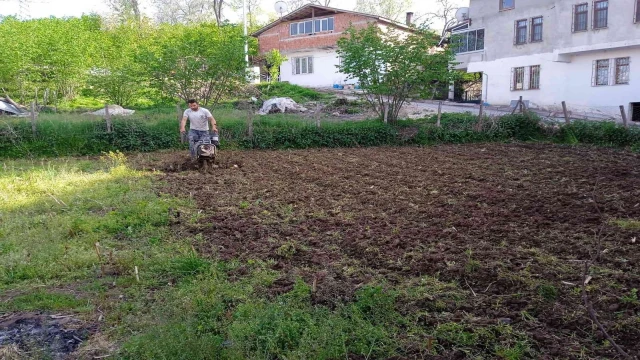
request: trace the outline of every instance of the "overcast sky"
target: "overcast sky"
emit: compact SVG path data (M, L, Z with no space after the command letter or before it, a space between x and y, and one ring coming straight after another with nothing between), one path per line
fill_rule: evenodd
M31 0L29 5L31 17L37 18L53 16L57 17L74 16L79 16L92 13L102 14L106 14L108 11L105 0ZM20 13L19 0L0 0L0 15L16 15ZM413 0L414 5L411 10L419 14L434 10L435 6L435 0ZM335 4L331 4L331 6L349 10L353 10L355 6L356 0L334 0ZM273 9L276 0L262 0L262 9L266 12L271 12L276 13ZM142 11L148 15L152 15L153 11L150 0L141 0ZM232 21L237 21L240 17L228 9L225 15ZM456 0L462 6L468 6L469 0ZM434 24L437 28L441 24Z

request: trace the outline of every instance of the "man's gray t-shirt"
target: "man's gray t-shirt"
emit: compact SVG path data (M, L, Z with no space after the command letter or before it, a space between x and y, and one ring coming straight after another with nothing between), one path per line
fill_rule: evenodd
M190 124L189 128L193 130L205 131L209 131L209 120L208 122L209 117L212 117L210 111L202 107L200 107L197 112L190 109L188 109L185 111L183 116L188 118Z

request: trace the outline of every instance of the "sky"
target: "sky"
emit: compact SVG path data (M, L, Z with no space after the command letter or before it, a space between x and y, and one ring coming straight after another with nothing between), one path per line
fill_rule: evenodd
M56 17L79 16L86 14L96 13L103 15L108 13L108 8L105 0L28 0L31 18L38 18L54 16ZM16 15L20 13L19 0L0 0L0 15ZM430 11L436 10L435 0L413 0L413 5L411 10L418 14ZM349 10L353 10L355 6L356 0L333 0L336 4L331 4L331 6ZM276 13L273 9L276 0L263 0L261 7L265 12L271 12ZM142 11L146 14L151 16L153 12L150 0L141 0ZM225 14L231 21L236 21L240 19L239 14L233 14L229 8ZM469 0L455 0L462 6L468 6ZM434 24L434 27L439 27L440 24Z

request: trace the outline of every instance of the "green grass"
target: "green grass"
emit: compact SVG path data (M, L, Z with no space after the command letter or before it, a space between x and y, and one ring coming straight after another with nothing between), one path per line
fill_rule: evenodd
M474 347L469 355L518 359L534 356L527 338L508 326L473 326L445 321L439 325L425 326L421 319L424 314L406 310L417 304L428 304L424 311L446 318L470 295L454 283L444 283L426 276L391 288L378 280L360 287L352 301L339 303L329 307L312 304L312 287L299 278L292 291L275 297L267 295L271 284L286 275L272 269L275 261L222 261L214 257L204 258L195 253L191 244L202 240L198 234L176 237L170 228L170 208L179 209L185 219L197 213L194 203L158 194L152 174L131 169L122 153L109 153L100 159L6 160L1 163L0 182L0 312L45 311L88 314L96 319L98 310L105 316L100 330L111 343L122 344L117 356L124 359L242 359L247 358L332 359L349 357L387 358L406 355L409 348L424 345L428 339L436 339L436 345L430 350L433 355L454 348ZM246 275L230 279L229 274L240 267ZM297 249L292 242L281 252L286 255ZM139 282L132 271L137 265L140 277Z
M287 97L291 98L298 103L302 103L312 101L327 100L333 97L330 95L321 93L311 89L292 84L281 82L271 84L259 84L258 89L262 92L263 96L262 97L264 101L274 97Z
M629 219L613 219L615 220L611 220L611 223L621 228L626 229L640 229L640 222L639 220Z

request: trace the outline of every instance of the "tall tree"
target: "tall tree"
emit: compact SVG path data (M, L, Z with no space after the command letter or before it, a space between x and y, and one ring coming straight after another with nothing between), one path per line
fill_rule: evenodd
M431 24L438 22L442 24L442 28L440 32L443 37L446 33L446 29L456 24L456 20L455 16L456 12L461 5L459 0L435 0L437 10L425 13L418 17L417 19L423 19Z
M223 11L226 4L226 0L153 0L156 10L156 18L158 22L173 24L178 24L199 23L209 21L214 17L218 25L221 25L223 21Z
M115 14L121 22L125 22L131 19L133 19L139 23L141 19L140 5L139 7L139 0L107 0L107 4L109 7Z
M372 14L384 17L392 20L399 21L404 14L409 10L412 5L412 0L357 0L356 5L356 11Z
M243 1L246 1L247 11L247 17L249 28L253 29L256 22L256 18L260 10L260 6L261 0L230 0L229 4L232 9L236 11L243 12Z

